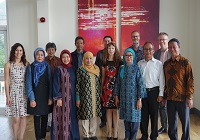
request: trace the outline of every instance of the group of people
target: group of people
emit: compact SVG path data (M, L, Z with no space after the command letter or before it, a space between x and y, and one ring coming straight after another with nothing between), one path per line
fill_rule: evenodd
M78 120L81 120L83 140L97 140L96 132L97 128L97 118L101 116L101 122L99 126L101 128L107 125L107 140L118 140L118 131L117 131L119 119L124 120L125 134L125 140L136 140L139 125L142 135L141 140L147 140L149 136L148 131L149 120L151 123L151 128L150 139L156 140L159 134L168 131L169 138L173 140L178 140L177 127L178 115L182 124L182 140L190 140L190 126L189 111L193 106L194 81L190 62L184 57L180 55L180 42L174 38L169 40L167 33L161 32L158 37L160 48L154 54L154 46L152 42L147 41L144 45L140 45L140 35L138 31L131 32L132 45L124 51L122 60L119 51L111 36L106 36L103 38L104 44L104 49L98 52L94 64L94 57L92 53L84 50L84 38L80 36L76 37L75 42L76 50L71 53L67 50L62 50L59 57L55 57L56 45L51 42L47 43L46 48L47 57L43 48L37 48L34 52L34 62L30 64L26 59L24 47L19 43L14 44L11 48L9 61L5 65L5 70L6 108L7 116L13 117L12 127L14 140L18 139L22 140L26 127L26 118L29 114L34 116L34 122L35 138L38 140L44 140L48 129L51 131L51 140L80 140ZM162 127L158 130L158 112L160 112L161 124Z

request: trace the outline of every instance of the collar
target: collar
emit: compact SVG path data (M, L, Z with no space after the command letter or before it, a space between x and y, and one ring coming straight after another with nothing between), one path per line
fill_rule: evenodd
M77 52L77 48L75 51L76 54L82 54L80 55L84 54L84 50L80 53Z
M143 46L139 45L138 50L143 51Z
M157 60L153 57L152 58L152 59L148 61L153 61L153 62ZM140 61L144 62L147 62L145 59L145 58Z
M168 49L167 49L163 51L160 49L162 53L163 52L168 52Z
M137 52L138 51L143 51L143 46L139 45L138 48ZM135 52L133 45L129 48L132 48Z
M56 56L55 57L55 54L51 60L49 56L46 56L46 59L50 61L54 60Z
M181 58L181 55L180 54L174 59L179 62ZM171 57L171 61L174 61L172 59Z

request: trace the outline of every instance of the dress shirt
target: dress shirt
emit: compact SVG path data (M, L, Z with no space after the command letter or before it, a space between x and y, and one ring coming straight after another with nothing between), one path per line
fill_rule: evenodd
M164 66L165 80L165 84L166 82L165 89L165 97L167 100L180 101L185 101L187 97L188 98L193 98L194 88L194 81L192 69L190 62L184 57L179 55L175 60L170 59L165 62L163 68Z
M137 51L135 50L134 49L133 45L129 47L129 48L133 49L136 55L136 62L138 62L143 59L144 59L143 48L143 46L139 46Z
M80 52L82 53L77 53L78 61L78 69L81 65L82 67L82 60L84 53L84 51Z
M55 67L59 66L60 64L61 66L61 61L59 57L53 56L53 57L51 60L49 56L48 55L45 59L45 60L50 66L53 74L54 72Z
M167 49L163 51L161 51L160 61L164 64L164 63L168 58L167 53L168 55L168 49Z
M159 86L159 96L163 96L165 82L164 77L163 67L162 62L154 58L150 59L152 60L146 61L145 60L145 59L142 60L138 62L138 65L141 69L144 80L146 87L147 88L152 88L158 86Z

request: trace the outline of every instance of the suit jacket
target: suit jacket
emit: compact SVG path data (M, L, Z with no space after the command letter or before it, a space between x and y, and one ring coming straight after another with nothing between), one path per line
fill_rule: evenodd
M75 70L75 72L78 68L78 58L77 53L78 55L77 50L75 50L75 51L71 53L72 59L72 65L74 66ZM83 56L86 51L84 49L82 55L81 53L82 57L83 59Z
M160 60L161 53L161 49L157 50L154 54L154 58L158 60ZM169 52L168 51L167 57L168 59L172 57L171 56Z

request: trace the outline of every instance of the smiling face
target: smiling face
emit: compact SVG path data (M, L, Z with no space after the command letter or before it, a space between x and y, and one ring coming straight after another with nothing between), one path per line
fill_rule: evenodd
M125 56L125 60L127 64L133 64L133 58L134 60L133 55L131 52L127 52Z
M85 65L88 66L92 66L93 64L93 57L91 56L87 56L84 60Z
M37 50L36 57L35 58L37 62L42 62L44 59L44 52L40 50L38 52Z
M48 48L46 51L49 57L54 57L56 51L55 48Z
M161 50L166 50L168 47L168 36L163 34L161 35L159 35L158 39L160 47L161 47Z
M23 50L21 46L17 47L17 49L15 51L15 59L21 59L21 58L23 54Z
M78 39L78 41L77 39L75 45L78 52L79 53L81 53L83 50L84 45L84 41L82 39Z
M176 43L178 42L173 41L175 42L170 42L169 45L168 49L172 57L172 59L175 59L180 53L180 46Z
M69 54L65 53L62 55L61 61L62 59L63 64L67 65L67 63L68 65L70 61L70 57Z
M140 37L140 36L139 32L134 32L131 34L131 38L134 46L135 44L136 46L139 45Z
M113 56L115 52L115 46L111 45L109 46L108 47L108 54L111 56Z
M143 48L143 53L145 57L145 59L146 61L151 60L153 58L154 50L153 45L150 43L146 43Z

